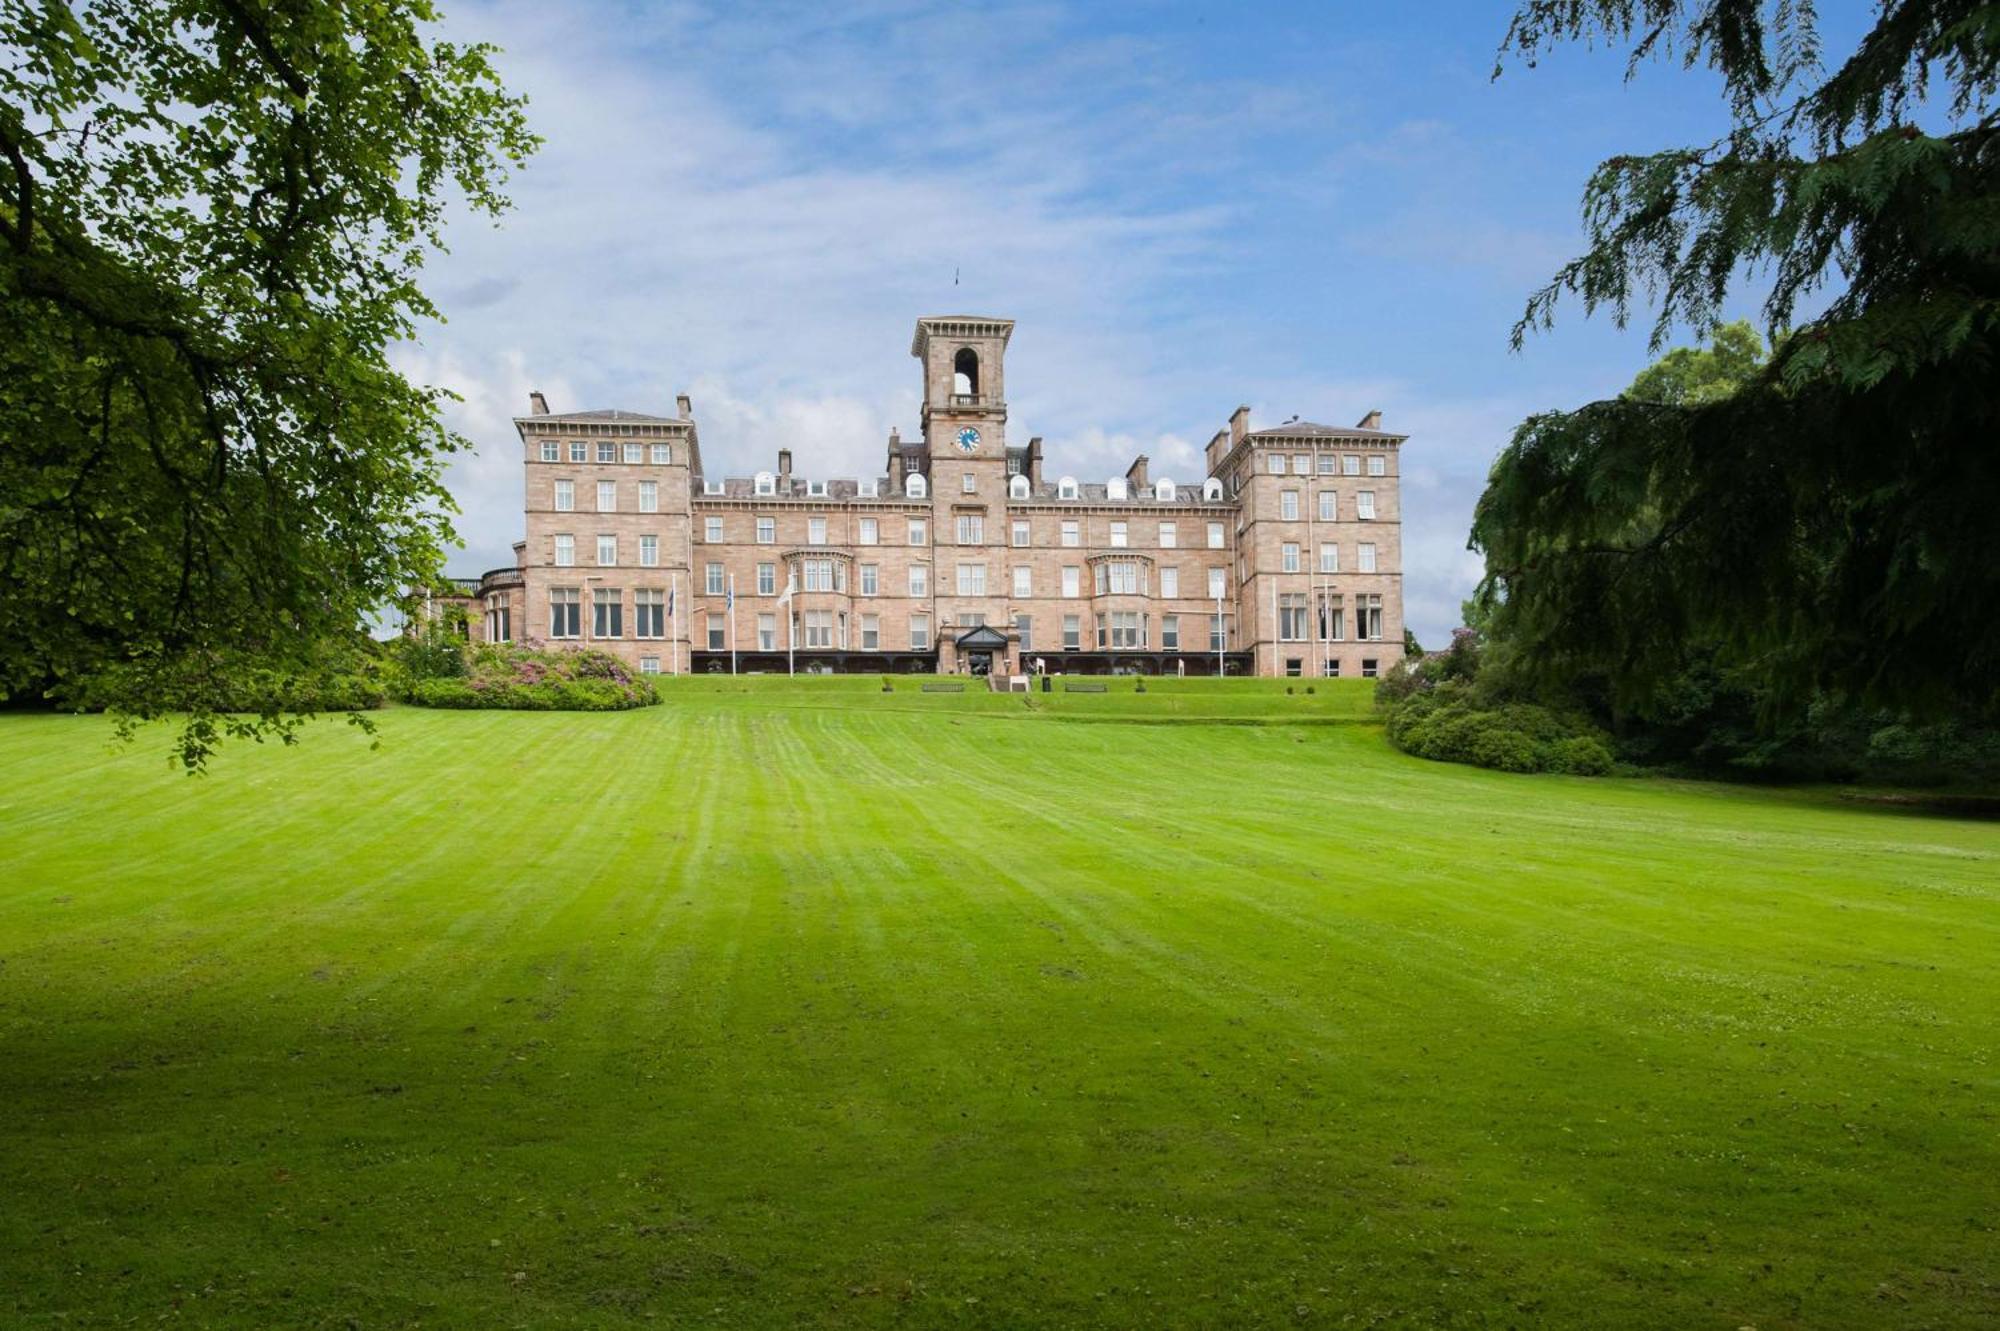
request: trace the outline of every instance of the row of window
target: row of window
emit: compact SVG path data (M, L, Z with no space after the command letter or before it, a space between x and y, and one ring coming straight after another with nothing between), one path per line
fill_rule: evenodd
M1317 520L1325 524L1339 521L1338 493L1334 491L1322 490L1317 494ZM1302 493L1294 488L1280 491L1280 521L1299 521L1301 516ZM1376 518L1375 491L1363 490L1354 495L1354 519L1358 521L1371 521Z
M1342 572L1339 544L1332 542L1321 542L1314 572L1329 574ZM1355 543L1355 573L1373 573L1378 571L1377 545L1369 542ZM1304 571L1302 546L1298 543L1286 542L1280 545L1280 572L1297 573Z
M1273 475L1291 474L1328 476L1333 475L1358 476L1363 474L1364 459L1362 455L1325 453L1288 455L1278 452L1267 453L1267 472ZM1366 474L1370 476L1386 476L1386 455L1372 454L1365 457Z
M754 619L754 650L771 651L783 646L845 651L850 648L849 615L843 611L810 609L790 617L787 627L794 640L778 643L778 613L760 611ZM1346 642L1348 623L1344 596L1324 593L1309 601L1304 594L1280 596L1278 632L1279 641ZM1142 611L1109 611L1091 616L1095 646L1110 650L1149 650L1153 645L1154 616ZM643 588L633 591L631 637L638 639L665 639L668 631L667 592ZM564 640L582 638L583 588L557 587L549 591L549 637ZM1188 617L1168 613L1157 617L1159 650L1183 651L1182 618L1207 624L1208 650L1226 650L1229 614ZM625 605L618 589L591 589L591 638L614 639L626 637ZM1362 594L1354 596L1354 639L1378 642L1382 637L1381 595ZM854 646L863 651L881 650L881 615L866 612L855 617ZM705 638L709 651L730 650L727 617L719 612L706 615ZM1079 613L1061 616L1060 648L1067 651L1082 650L1085 620ZM926 613L908 616L909 650L929 650L931 617ZM488 614L487 627L490 640L507 641L512 634L505 607ZM1034 651L1034 616L1025 613L1013 617L1021 651ZM985 622L983 615L961 615L961 628Z
M671 446L666 443L639 444L599 441L594 444L594 460L600 464L641 464L649 461L655 465L666 465L672 462ZM567 460L572 463L587 463L593 460L593 445L582 440L571 440L566 448ZM540 462L553 463L564 461L565 451L560 441L544 439L539 444Z
M1095 565L1096 594L1148 594L1146 565L1140 562L1102 561ZM846 560L808 558L801 561L802 591L847 592ZM986 595L987 564L962 562L956 566L959 595ZM616 534L598 534L596 538L596 566L617 567L620 562L620 542ZM1343 571L1338 542L1320 542L1314 572L1333 575ZM553 537L553 566L576 566L576 535L560 532ZM638 567L659 567L660 539L655 533L637 536ZM1286 541L1280 545L1280 572L1304 572L1302 545ZM1355 573L1378 572L1377 545L1365 542L1355 544ZM705 565L705 589L710 596L727 592L725 566L717 561ZM760 562L757 566L757 595L777 595L776 562ZM1012 568L1012 595L1023 598L1034 596L1031 567L1023 565ZM879 595L879 566L874 564L858 565L860 595ZM908 568L909 596L928 595L928 565L918 564ZM1178 567L1160 568L1160 596L1172 600L1180 595ZM1062 596L1073 598L1080 595L1081 567L1072 565L1061 569ZM1224 569L1209 569L1210 596L1222 595Z
M1096 595L1150 595L1150 576L1146 563L1109 560L1093 564L1093 587ZM800 561L801 591L843 593L848 591L847 563L843 560L809 557ZM954 569L957 595L983 596L988 594L987 564L980 562L959 562ZM857 594L869 598L881 594L880 565L865 563L856 566ZM1022 565L1011 568L1011 595L1019 600L1036 596L1032 567ZM704 569L704 590L710 597L728 593L726 565L709 561ZM778 595L777 563L761 561L756 567L756 595ZM1159 594L1162 599L1179 599L1183 594L1178 566L1159 568ZM916 564L907 568L908 596L929 596L930 565ZM1067 600L1081 597L1082 565L1060 568L1060 595ZM1338 544L1324 542L1319 548L1318 573L1337 574L1342 571ZM1371 543L1356 544L1356 573L1377 572L1377 547ZM1300 546L1288 543L1281 546L1281 571L1293 573L1302 572ZM1207 594L1211 599L1227 595L1226 570L1219 568L1207 569Z
M1321 662L1320 672L1324 677L1339 678L1342 674L1342 663L1339 659L1328 657ZM1360 678L1379 678L1379 658L1363 658L1360 662ZM1291 677L1301 677L1304 673L1304 658L1286 658L1284 665L1284 674Z
M576 482L572 479L557 479L553 482L552 505L555 512L571 512L576 510ZM619 512L618 481L601 479L595 482L596 511L602 513ZM641 481L636 483L637 511L641 513L655 513L659 511L658 502L659 496L658 481Z
M1102 561L1093 566L1093 584L1095 595L1150 595L1149 567L1142 562ZM845 594L849 588L846 560L808 557L800 560L800 591ZM955 593L964 597L989 595L988 565L978 562L964 562L954 566ZM704 594L713 597L732 593L725 564L711 561L704 566ZM871 598L881 594L880 565L864 562L854 568L858 595ZM755 595L768 597L779 594L776 562L761 562L756 565ZM1019 600L1036 596L1032 567L1016 566L1011 569L1011 595ZM907 596L930 596L930 565L917 563L907 569ZM1067 600L1081 597L1083 567L1072 565L1060 569L1060 595ZM1178 599L1183 595L1179 567L1159 568L1159 594L1162 599ZM1227 595L1227 571L1217 566L1207 570L1207 596L1212 599ZM1323 547L1322 571L1338 572L1337 549ZM1374 546L1361 546L1363 571L1374 571Z
M633 638L665 638L667 634L668 597L665 590L641 588L633 592ZM556 587L549 591L549 636L553 639L573 639L581 637L582 588ZM624 607L621 590L613 589L591 589L592 636L596 638L620 638L625 636Z
M1306 641L1315 639L1326 642L1345 641L1347 625L1345 597L1339 593L1322 592L1311 596L1306 593L1281 593L1278 598L1278 640L1283 641ZM1356 640L1373 641L1382 639L1382 596L1376 593L1364 593L1353 596L1354 627Z
M955 515L953 531L957 545L985 544L985 515L966 513ZM882 544L881 520L873 517L856 518L855 545L874 546ZM704 517L703 538L705 544L728 544L727 520L719 514ZM1033 544L1033 525L1029 518L1010 519L1009 542L1012 547L1027 548ZM1062 547L1079 548L1085 544L1082 520L1064 520L1059 523L1059 542ZM1110 548L1130 548L1131 523L1115 519L1106 525L1106 543ZM761 514L753 519L756 544L777 544L777 518ZM806 545L828 545L828 519L819 515L807 518ZM928 519L912 518L906 520L906 544L919 547L928 543ZM1179 523L1167 521L1156 524L1158 548L1179 548ZM1224 522L1206 522L1204 535L1207 548L1223 549L1227 538ZM603 507L600 486L600 511L614 511ZM1368 511L1372 515L1372 494ZM642 506L641 512L655 511Z
M576 536L569 533L558 533L553 536L553 564L557 567L569 567L576 565ZM620 561L619 538L612 534L599 534L596 538L596 565L602 567L617 567ZM655 567L659 565L660 539L657 534L644 534L637 537L638 567Z

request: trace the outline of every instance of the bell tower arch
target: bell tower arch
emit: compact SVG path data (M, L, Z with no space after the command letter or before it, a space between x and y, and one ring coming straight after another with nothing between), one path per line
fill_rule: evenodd
M933 458L961 453L962 431L969 427L978 435L977 446L963 451L962 456L1004 459L1006 410L1004 356L1014 325L1011 320L974 316L931 316L918 319L911 352L923 364L924 377L922 428Z

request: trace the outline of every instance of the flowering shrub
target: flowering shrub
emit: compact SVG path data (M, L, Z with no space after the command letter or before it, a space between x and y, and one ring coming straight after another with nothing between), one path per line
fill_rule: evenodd
M464 675L406 680L400 695L405 703L436 708L593 711L620 710L656 704L660 699L651 682L611 654L591 649L541 650L533 647L500 644L471 647L467 652Z

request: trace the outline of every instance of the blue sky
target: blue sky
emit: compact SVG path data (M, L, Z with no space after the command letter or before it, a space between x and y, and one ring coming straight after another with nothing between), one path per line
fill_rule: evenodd
M1011 439L1042 434L1052 469L1088 477L1116 475L1142 450L1159 474L1198 479L1200 447L1240 401L1267 425L1292 416L1350 424L1374 407L1410 439L1404 450L1406 607L1427 645L1446 635L1480 568L1463 543L1489 461L1524 414L1615 393L1649 359L1644 324L1622 332L1580 311L1515 355L1507 337L1525 297L1580 246L1579 197L1589 170L1605 156L1712 138L1725 123L1711 77L1657 64L1625 83L1623 52L1579 48L1490 77L1510 11L1504 4L843 4L448 4L447 33L490 41L547 145L511 189L518 208L498 228L462 223L427 278L448 319L401 358L412 373L465 395L452 418L478 445L451 468L467 573L508 563L521 526L519 449L508 421L540 387L557 410L610 406L663 412L691 392L710 472L750 473L790 445L808 475L877 474L888 429L917 432L918 374L907 343L917 315L971 311L1018 320L1008 366Z

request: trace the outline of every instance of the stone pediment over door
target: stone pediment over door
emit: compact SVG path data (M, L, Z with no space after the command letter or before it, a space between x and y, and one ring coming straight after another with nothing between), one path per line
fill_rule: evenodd
M1008 646L1009 640L1006 635L989 626L981 625L966 632L955 640L955 645L961 649L974 650L1003 650Z

